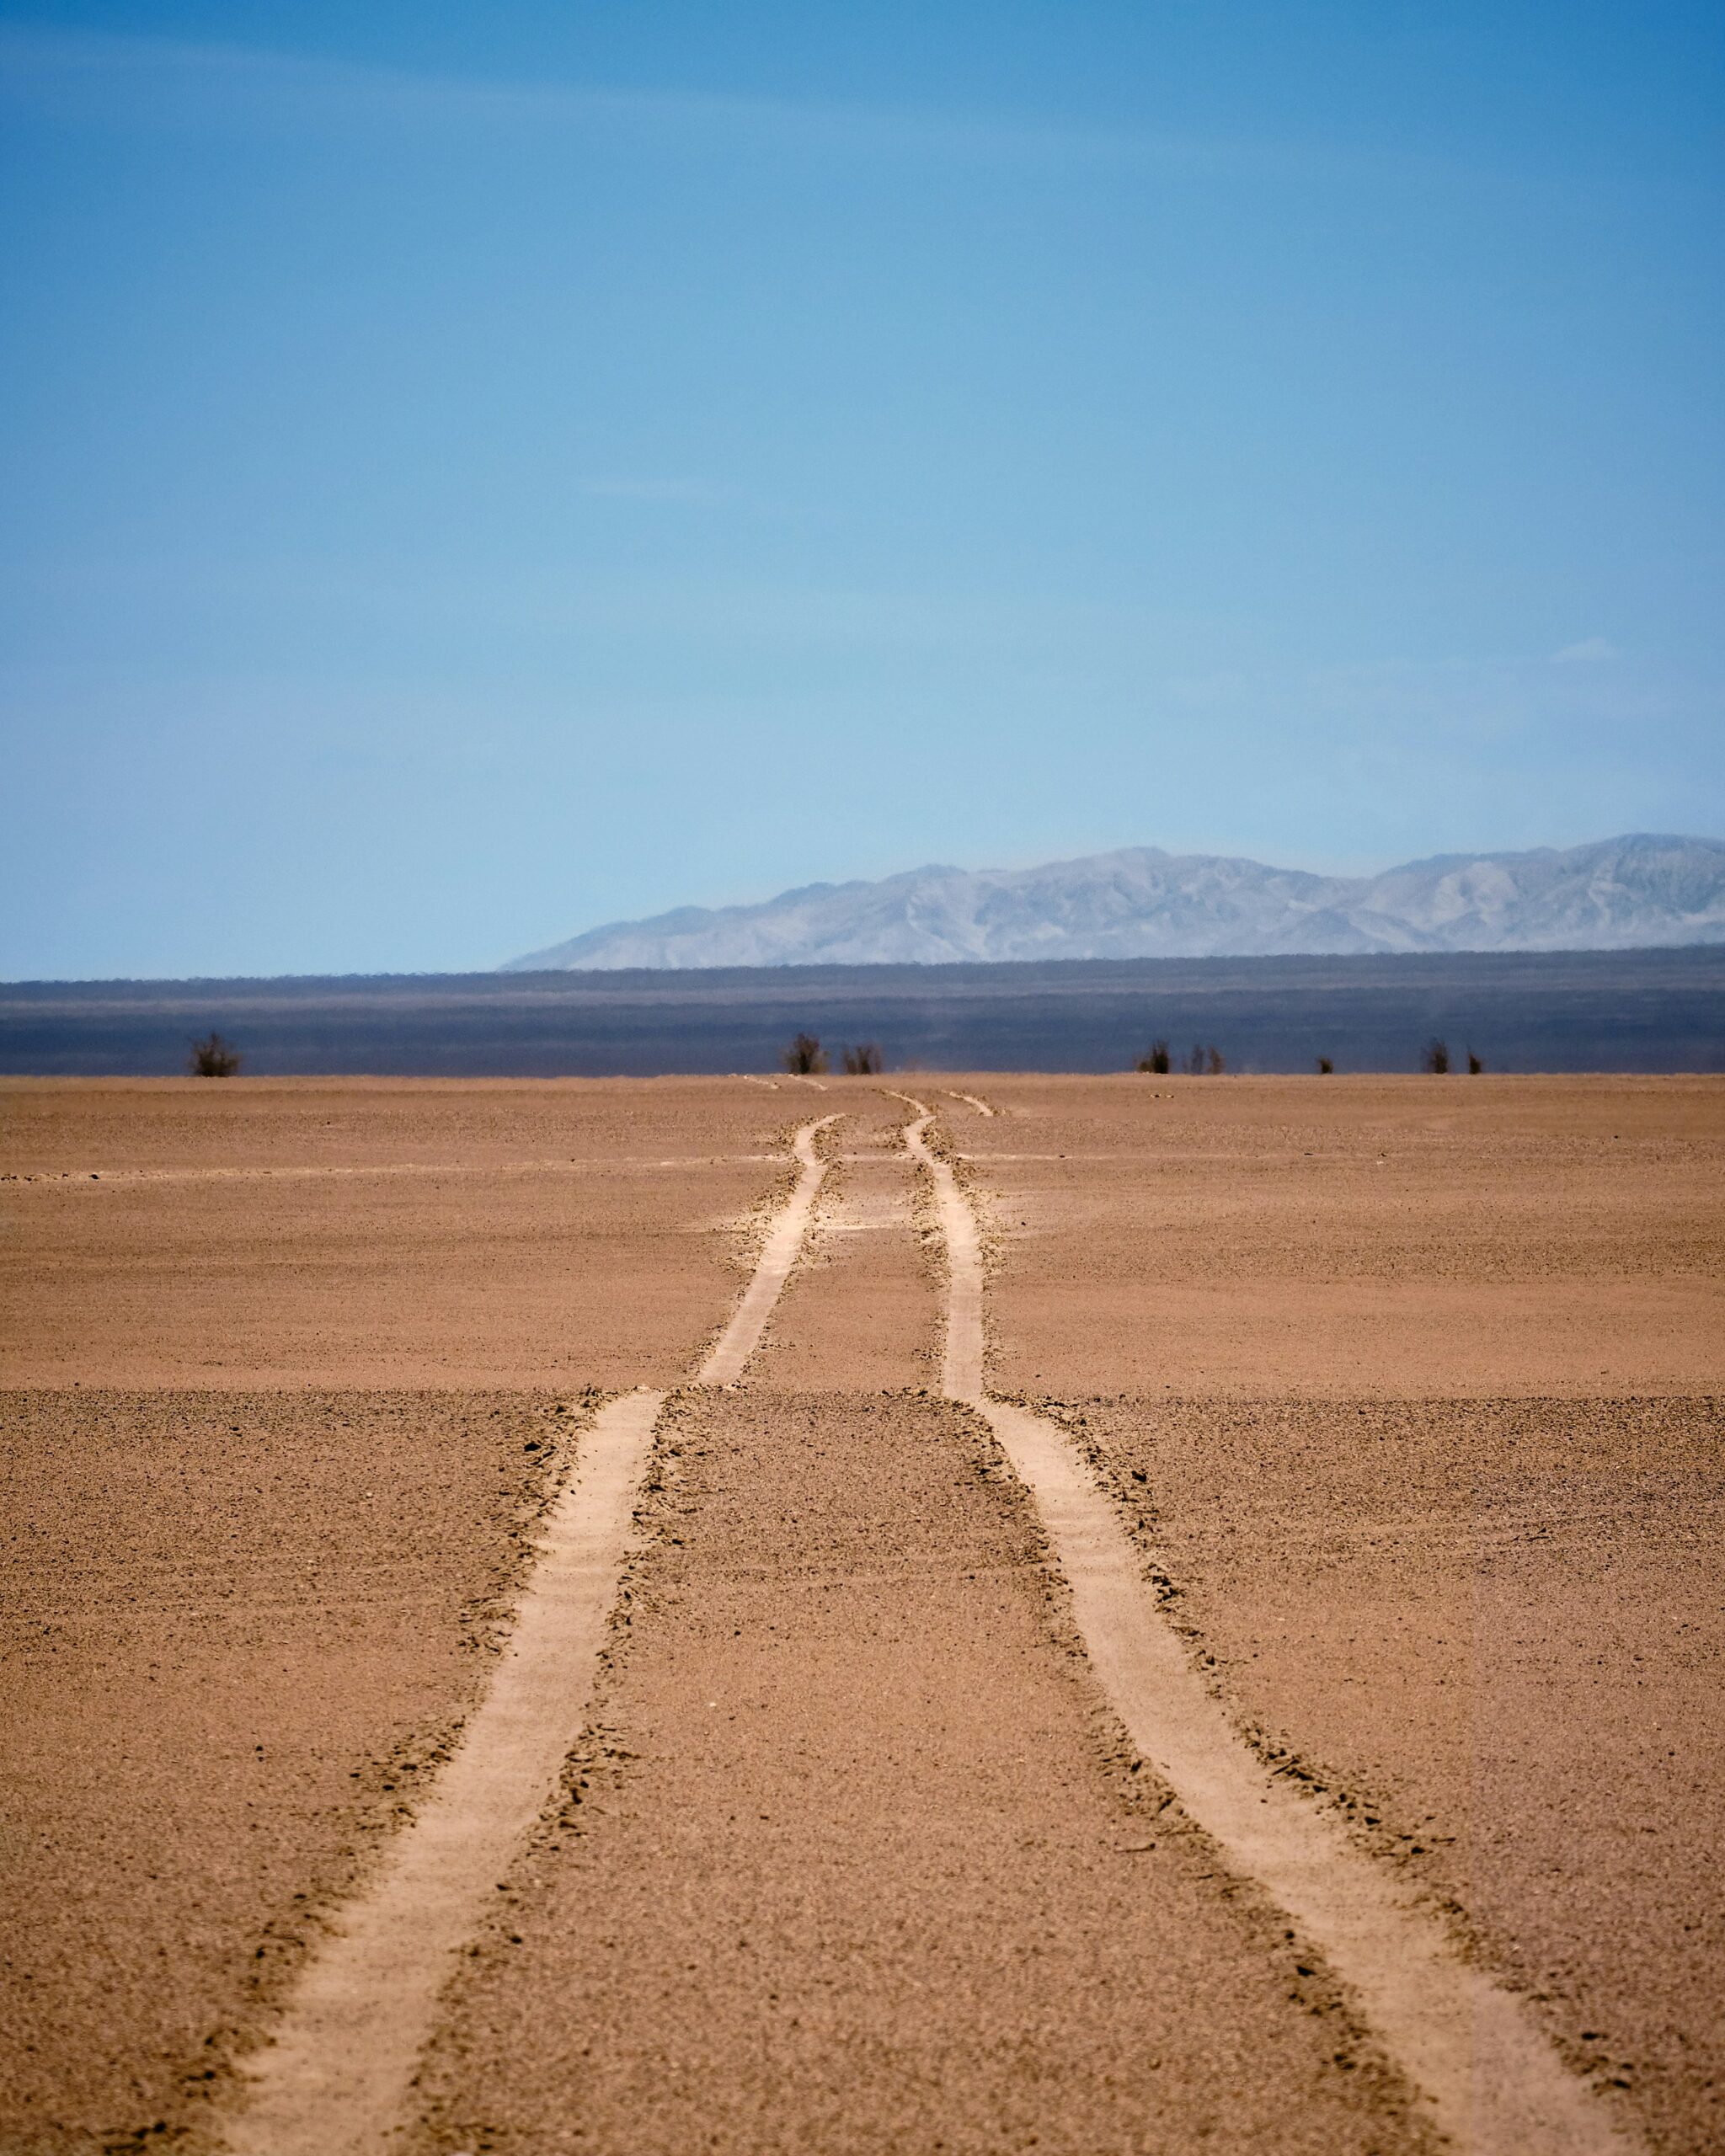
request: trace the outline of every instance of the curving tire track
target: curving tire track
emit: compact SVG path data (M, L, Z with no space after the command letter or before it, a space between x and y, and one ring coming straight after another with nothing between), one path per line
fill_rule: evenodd
M547 1514L542 1553L519 1604L515 1629L459 1747L410 1823L392 1842L377 1876L338 1915L304 1968L271 2043L243 2064L241 2091L224 2134L227 2156L363 2156L382 2147L405 2114L419 2059L435 2025L441 1993L497 1882L555 1791L563 1764L583 1726L664 1394L643 1389L607 1404L582 1441L576 1470ZM825 1170L813 1139L829 1116L800 1128L794 1145L803 1173L769 1231L748 1289L695 1381L713 1385L733 1383L756 1348L799 1251Z
M830 1114L800 1127L793 1145L802 1171L792 1194L770 1228L747 1291L697 1373L695 1382L705 1385L734 1384L761 1339L769 1318L803 1246L826 1167L814 1147L816 1133L839 1119Z
M981 1243L975 1217L951 1169L925 1142L933 1112L913 1101L920 1117L905 1131L908 1150L932 1178L948 1260L949 1289L943 1390L985 1417L1033 1500L1072 1596L1074 1616L1094 1669L1135 1745L1234 1869L1267 1889L1355 1994L1366 2019L1416 2091L1426 2116L1451 2144L1476 2156L1624 2156L1638 2147L1564 2065L1523 1999L1461 1958L1450 1934L1328 1817L1270 1774L1236 1733L1157 1607L1124 1528L1065 1432L1045 1417L989 1398L985 1384Z

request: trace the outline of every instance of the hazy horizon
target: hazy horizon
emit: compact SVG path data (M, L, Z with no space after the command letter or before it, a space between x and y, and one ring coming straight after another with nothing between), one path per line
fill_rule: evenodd
M1284 860L1268 863L1242 856L1178 853L1152 845L1124 846L1103 854L1027 863L965 864L930 862L895 870L879 878L816 879L716 908L682 901L650 915L582 924L551 943L534 946L493 965L477 967L437 965L383 968L284 969L268 973L250 969L225 975L0 975L0 985L7 987L99 985L118 981L264 980L467 977L521 971L542 958L552 969L590 966L599 969L718 965L747 970L784 966L1059 963L1065 958L1114 959L1211 957L1247 959L1274 955L1271 946L1260 942L1228 942L1215 948L1168 942L1164 935L1124 951L1065 953L1044 938L1087 888L1093 892L1097 879L1082 873L1119 858L1160 855L1175 867L1211 863L1224 870L1265 871L1271 878L1313 873L1306 864ZM956 879L961 886L999 880L1001 892L1064 871L1079 872L1080 882L1049 889L1048 918L1033 951L1002 957L955 952L937 957L808 955L758 959L738 958L579 958L563 955L571 947L614 935L627 942L631 933L688 929L698 933L722 930L729 916L770 919L788 903L858 893L866 909L876 894L907 886L905 906L919 915L931 895L921 878ZM1674 865L1665 861L1630 878L1617 895L1622 913L1614 934L1531 943L1483 940L1429 943L1402 955L1565 954L1674 951L1714 944L1720 899L1717 893L1709 899L1706 917L1696 912L1683 934L1673 934L1667 919L1656 923L1660 932L1645 933L1648 915L1635 911L1669 887ZM1364 873L1344 869L1316 871L1327 881L1352 883L1354 900L1363 901L1375 877L1470 867L1481 862L1524 862L1598 848L1703 847L1725 851L1725 839L1701 834L1622 833L1594 841L1573 850L1540 847L1490 854L1466 851L1381 865ZM1291 942L1277 947L1283 957L1348 956L1345 944ZM1549 878L1542 895L1536 879L1516 902L1519 906L1551 901ZM1578 884L1572 867L1562 888L1577 896L1584 895L1598 869ZM1170 895L1188 906L1199 891L1188 889ZM1370 955L1397 956L1391 944L1374 944ZM1620 931L1626 919L1644 930L1625 939ZM1685 902L1693 910L1701 895L1690 888ZM1631 893L1643 885L1639 900Z

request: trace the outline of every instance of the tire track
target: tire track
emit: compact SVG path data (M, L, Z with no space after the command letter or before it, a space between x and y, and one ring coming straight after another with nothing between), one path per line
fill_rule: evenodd
M1246 1746L1190 1664L1181 1641L1158 1610L1124 1528L1066 1433L1050 1420L989 1398L985 1385L981 1244L975 1218L949 1166L925 1141L933 1113L917 1102L920 1118L906 1129L907 1147L932 1177L948 1265L949 1299L943 1387L985 1417L1034 1501L1072 1596L1074 1616L1097 1673L1135 1745L1234 1869L1254 1880L1276 1900L1357 1997L1367 2020L1420 2096L1423 2109L1449 2142L1476 2156L1624 2156L1638 2146L1567 2068L1523 2000L1462 1958L1444 1925L1348 1838L1339 1825L1273 1775Z
M793 1147L802 1171L794 1190L769 1230L747 1292L697 1374L697 1384L724 1385L734 1383L760 1341L768 1319L801 1249L825 1171L825 1165L814 1148L816 1133L839 1118L829 1114L799 1128Z
M583 1727L664 1393L641 1390L608 1403L584 1437L575 1470L546 1516L542 1553L519 1603L515 1628L458 1748L413 1819L396 1835L371 1883L339 1913L303 1969L270 2045L241 2064L242 2089L222 2143L230 2156L372 2156L405 2115L419 2057L435 2025L441 1993L498 1881L555 1791L563 1762ZM827 1117L798 1129L794 1147L803 1173L769 1232L748 1289L695 1381L732 1383L755 1348L797 1257L825 1170L813 1141Z
M569 1173L572 1171L622 1175L638 1171L761 1164L780 1157L768 1153L678 1156L653 1159L628 1157L508 1160L484 1162L331 1164L243 1167L222 1166L87 1171L48 1171L0 1174L0 1183L40 1185L99 1182L110 1188L190 1183L287 1182L339 1179Z

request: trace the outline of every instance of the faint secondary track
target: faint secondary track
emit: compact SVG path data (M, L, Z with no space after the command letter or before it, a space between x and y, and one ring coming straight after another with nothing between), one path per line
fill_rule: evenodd
M109 1188L166 1184L309 1181L387 1177L565 1174L574 1171L617 1174L640 1171L761 1164L778 1155L750 1154L638 1158L622 1156L433 1163L412 1162L271 1166L176 1168L45 1171L0 1174L0 1182L34 1185L100 1183Z
M1265 1887L1348 1987L1439 2132L1471 2156L1624 2156L1638 2147L1565 2067L1522 1999L1461 1958L1445 1927L1353 1843L1333 1819L1272 1774L1247 1748L1192 1667L1180 1639L1160 1613L1121 1520L1065 1432L1050 1420L988 1397L985 1385L981 1249L976 1220L950 1166L925 1143L932 1113L915 1101L921 1117L905 1129L907 1148L932 1177L948 1261L949 1296L943 1390L985 1416L1034 1502L1072 1595L1074 1617L1097 1674L1135 1745L1233 1869Z
M272 2043L242 2064L243 2089L225 2129L228 2156L377 2156L406 2111L419 2057L435 2025L441 1994L499 1879L556 1790L563 1764L583 1726L663 1393L640 1390L607 1404L581 1441L576 1469L546 1515L542 1547L489 1690L423 1805L390 1844L376 1877L342 1909L303 1968ZM796 1259L825 1169L812 1141L827 1117L798 1129L794 1145L803 1173L769 1231L750 1283L696 1381L725 1384L741 1373Z

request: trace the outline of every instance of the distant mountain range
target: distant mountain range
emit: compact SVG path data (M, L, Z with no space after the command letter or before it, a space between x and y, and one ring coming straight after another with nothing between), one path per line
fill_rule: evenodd
M510 962L500 970L660 969L1314 953L1599 949L1725 942L1725 841L1636 834L1562 850L1434 857L1366 877L1325 876L1235 858L1134 848L1027 869L971 871L932 866L879 880L806 886L758 904L714 909L685 907L646 920L609 924Z

